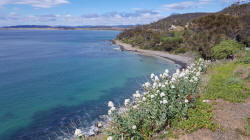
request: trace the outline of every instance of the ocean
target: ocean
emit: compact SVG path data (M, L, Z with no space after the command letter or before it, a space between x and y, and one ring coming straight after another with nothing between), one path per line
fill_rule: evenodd
M138 55L132 52L120 51L118 46L114 45L109 41L115 38L119 33L119 31L83 31L36 30L0 30L0 140L43 140L54 139L62 134L61 131L67 130L70 134L73 127L87 127L93 124L94 121L98 120L100 115L106 115L108 109L107 102L111 100L118 106L123 104L123 100L130 97L136 90L141 88L141 84L148 81L151 73L162 73L166 68L173 72L180 66L170 62L154 57Z

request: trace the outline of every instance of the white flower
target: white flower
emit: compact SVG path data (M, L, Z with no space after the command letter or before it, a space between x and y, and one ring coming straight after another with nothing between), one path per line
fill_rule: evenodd
M161 79L163 76L163 74L160 74Z
M161 83L158 84L160 88L162 85Z
M161 92L160 97L164 97L165 95L165 93Z
M173 82L177 79L175 77L172 77L171 81Z
M137 107L137 105L134 105L133 108L136 109Z
M163 85L160 87L164 88L167 86Z
M166 68L165 73L168 74L169 72L168 68L167 70Z
M153 83L153 88L156 88L158 86L156 82Z
M171 88L175 88L175 86L173 85L171 85Z
M113 111L117 109L115 107L110 107L112 108L109 110Z
M126 106L129 104L130 100L131 99L125 99L124 104Z
M138 90L137 89L136 94L140 94Z
M149 96L152 98L150 99L154 98L154 95Z
M132 95L134 96L132 97L136 98L140 98L141 95L138 93L136 93Z
M198 78L197 77L193 77L194 81L198 81Z
M149 93L147 92L142 93L145 95L146 95Z
M101 122L98 122L97 127L99 127L99 128L103 126Z
M165 98L162 102L163 104L167 104L168 102Z
M80 137L84 135L82 131L80 130L82 129L76 129L74 135L78 137Z
M185 103L188 103L190 101L186 99L185 98Z
M200 76L200 72L197 72L196 75L197 77Z
M148 88L149 87L152 85L148 82L147 81L144 85L144 87Z
M151 79L153 79L155 76L153 72L151 75Z
M109 140L113 140L113 138L114 137L110 136L106 139Z
M165 85L168 85L168 81L167 82L166 80Z
M133 129L135 130L137 128L136 125L133 125L132 128Z
M160 105L161 104L164 102L160 101Z
M144 97L141 99L144 101L146 101L146 98Z
M158 91L157 89L156 93L160 93L159 89Z
M109 101L108 103L108 107L112 108L113 106L114 108L114 105L112 101Z
M159 80L158 76L155 76L155 77L154 81L158 82Z
M112 110L108 110L108 115L111 115L112 114Z

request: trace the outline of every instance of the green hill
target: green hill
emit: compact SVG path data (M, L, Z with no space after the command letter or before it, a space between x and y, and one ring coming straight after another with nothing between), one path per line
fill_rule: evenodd
M173 15L150 24L135 27L135 28L126 30L118 35L117 39L121 40L126 43L128 43L143 49L150 49L155 50L168 51L172 53L184 53L188 51L197 51L205 58L212 59L212 55L211 48L218 44L224 40L235 40L246 45L246 46L250 46L250 2L245 4L234 4L226 8L219 12L215 13L193 13Z

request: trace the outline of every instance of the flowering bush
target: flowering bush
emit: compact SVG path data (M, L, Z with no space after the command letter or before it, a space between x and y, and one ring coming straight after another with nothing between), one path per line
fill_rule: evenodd
M142 139L151 137L154 133L162 130L167 127L171 127L171 123L174 119L178 118L187 117L188 109L194 105L195 97L198 92L198 87L200 80L200 75L206 68L207 62L201 59L184 69L182 71L178 70L170 77L168 70L158 76L154 74L151 74L151 78L152 82L147 82L143 84L143 91L138 91L134 94L132 99L126 99L124 103L124 108L116 109L114 105L111 101L107 104L111 109L107 112L111 118L110 123L110 129L107 130L110 139L114 138L115 139Z

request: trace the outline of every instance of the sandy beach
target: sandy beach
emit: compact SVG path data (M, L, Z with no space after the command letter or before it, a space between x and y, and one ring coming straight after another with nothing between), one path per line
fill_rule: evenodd
M136 47L132 47L132 45L124 43L119 40L113 40L113 41L116 45L120 46L121 50L131 51L135 52L139 54L150 56L160 57L169 60L167 61L172 61L180 65L185 67L186 66L190 64L194 61L193 58L180 55L169 54L169 53L161 51L148 50L144 50Z

